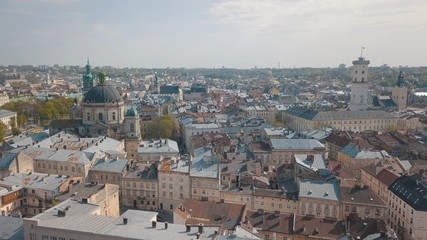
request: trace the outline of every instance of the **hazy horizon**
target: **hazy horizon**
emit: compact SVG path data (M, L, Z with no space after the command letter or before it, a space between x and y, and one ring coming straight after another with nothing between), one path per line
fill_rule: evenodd
M278 68L280 63L280 68L327 67L335 68L342 63L348 67L360 54L361 46L366 47L362 55L371 61L371 67L386 64L392 67L403 66L427 66L424 57L427 53L424 41L427 37L427 2L420 0L388 0L356 1L326 0L233 0L131 1L93 0L89 1L75 0L2 0L0 4L0 17L3 36L0 41L0 65L84 65L88 56L93 66L102 66L148 68L234 68L238 69L263 68Z

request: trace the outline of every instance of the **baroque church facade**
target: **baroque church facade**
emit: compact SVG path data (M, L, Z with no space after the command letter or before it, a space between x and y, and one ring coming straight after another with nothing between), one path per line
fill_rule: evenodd
M141 134L139 114L134 106L126 106L124 100L114 86L107 84L105 74L101 71L97 76L98 85L94 85L96 78L92 71L88 60L86 67L86 71L83 75L82 80L82 100L80 103L76 100L70 112L70 118L77 124L74 128L81 137L92 137L105 136L120 140L125 140L127 145L132 145L136 149L141 138Z

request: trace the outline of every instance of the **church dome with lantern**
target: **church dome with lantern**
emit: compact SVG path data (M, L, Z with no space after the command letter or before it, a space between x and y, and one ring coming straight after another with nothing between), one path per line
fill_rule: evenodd
M99 84L93 87L88 91L84 97L82 104L83 111L82 116L83 124L90 125L97 124L106 125L110 127L117 127L123 123L124 119L124 114L125 110L124 101L115 87L106 84L105 74L101 72L98 74L98 78Z

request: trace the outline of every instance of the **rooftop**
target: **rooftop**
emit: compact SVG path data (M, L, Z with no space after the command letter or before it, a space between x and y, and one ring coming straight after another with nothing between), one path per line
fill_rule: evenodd
M115 158L113 159L101 158L100 160L99 158L90 170L93 171L101 171L118 173L122 173L126 167L127 163L128 165L128 160L126 159L119 159Z
M23 222L21 218L9 217L4 216L0 216L0 239L7 240L20 240L24 239Z
M223 226L228 229L234 229L236 225L240 222L242 216L246 205L235 204L231 203L223 203L212 201L201 201L193 199L185 199L181 204L179 208L175 210L175 214L179 215L186 220L185 221L186 224L197 225L201 223L207 226Z
M153 212L134 210L129 210L119 217L111 217L94 214L99 210L99 206L93 204L83 203L69 199L28 220L38 220L38 227L53 229L61 229L71 231L80 232L88 236L106 236L115 237L118 239L170 239L178 240L185 239L195 239L198 228L193 226L188 233L185 225L167 224L167 229L165 223L157 223L155 227L152 226L152 221L156 219L157 212ZM211 239L214 235L217 228L204 227L199 239ZM58 216L58 210L65 211L65 216ZM127 221L125 225L124 221L125 217ZM140 233L143 229L143 234Z
M358 204L382 205L383 205L383 203L381 199L369 188L364 188L356 187L356 186L352 188L346 187L341 187L341 193L342 201L344 202L348 202Z
M357 145L353 144L348 144L348 145L341 149L340 152L355 159L381 159L390 158L389 154L385 151L369 151L360 149Z
M312 110L304 108L298 107L294 107L284 111L285 112L291 115L299 117L304 119L316 121L341 120L352 120L373 119L397 119L397 117L390 113L383 111L379 110L365 111L322 111Z
M427 177L420 174L414 174L410 176L405 175L396 179L393 183L388 189L416 210L421 211L427 211Z
M141 141L139 146L138 148L138 152L139 154L150 153L169 153L173 154L174 153L178 154L179 150L177 142L169 139L159 139L161 140L157 140Z
M172 172L189 173L190 165L190 161L188 160L182 160L166 159L162 161L159 166L158 169L160 172Z
M7 117L11 117L17 114L17 113L7 110L4 109L0 109L0 118Z
M331 182L311 181L301 180L300 183L299 193L299 197L314 198L324 199L325 200L340 201L340 193L339 184L336 182Z
M311 139L271 139L271 146L272 150L315 150L320 149L324 150L325 146L317 140Z
M146 166L146 164L141 163L133 162L129 169L125 175L124 178L128 179L132 178L136 178L144 180L156 180L158 176L158 168L156 164L152 164L148 166Z
M201 152L198 152L196 148L195 153L198 153L198 155L194 156L192 160L190 172L190 176L193 177L217 178L218 178L219 174L219 156L212 156L212 152L210 148ZM204 149L203 147L200 149Z
M62 202L70 198L80 199L85 198L89 198L93 195L99 192L105 188L105 185L103 184L80 183L79 183L74 184L70 185L70 191L64 193L56 197L55 199Z
M24 173L17 173L3 178L3 183L9 185L16 185L31 189L39 189L51 191L57 191L58 187L67 181L69 177L67 176L53 175L49 174L35 173L28 174Z
M295 154L294 157L297 164L298 164L314 171L318 171L320 169L327 169L326 164L324 157L320 154L307 155L301 154Z

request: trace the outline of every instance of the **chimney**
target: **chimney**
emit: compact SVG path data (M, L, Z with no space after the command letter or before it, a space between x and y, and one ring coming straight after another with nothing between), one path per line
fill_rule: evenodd
M203 224L200 223L198 226L198 233L201 233L199 234L203 233Z
M191 226L187 224L185 225L186 227L186 232L190 232L191 230Z
M152 221L152 228L156 228L156 221Z
M58 210L57 215L61 217L65 217L66 213L66 212L62 210Z
M314 161L314 155L313 154L309 154L308 156L307 154L307 160L312 161Z
M292 233L294 233L296 229L296 216L293 212L292 214Z
M125 226L128 222L128 218L123 218L123 223Z
M165 229L168 229L168 222L163 223L165 224Z

